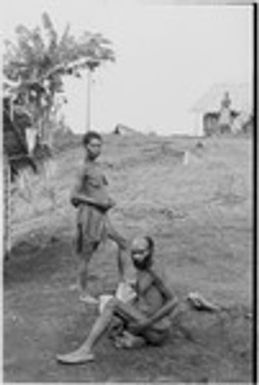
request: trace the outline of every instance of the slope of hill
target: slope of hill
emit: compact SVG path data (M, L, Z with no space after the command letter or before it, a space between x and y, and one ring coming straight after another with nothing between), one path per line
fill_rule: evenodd
M252 221L251 138L210 138L203 141L203 146L196 146L196 139L147 137L142 135L129 137L106 135L102 159L110 184L110 190L117 203L111 214L114 224L129 239L140 232L147 232L155 238L157 262L165 267L172 288L183 302L190 291L197 291L223 308L219 315L188 310L184 311L174 322L171 339L164 347L147 351L121 352L114 350L106 338L98 348L99 361L79 368L66 368L58 366L55 361L55 353L72 349L83 339L96 315L96 309L79 304L77 293L68 290L76 276L77 261L73 254L74 225L75 213L69 202L69 195L77 170L83 160L83 152L79 146L60 153L55 161L55 169L47 184L34 175L30 181L32 188L30 199L26 201L24 192L15 192L13 215L15 244L12 258L5 267L4 288L4 381L40 382L135 381L247 382L251 380L251 322L250 315L252 303ZM116 285L116 264L113 245L108 243L106 247L102 247L92 262L91 290L97 294L113 290ZM182 163L185 150L189 153L188 164Z

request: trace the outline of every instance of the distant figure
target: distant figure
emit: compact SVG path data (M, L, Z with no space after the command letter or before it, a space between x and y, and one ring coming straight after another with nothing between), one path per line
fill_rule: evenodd
M106 304L92 327L88 336L81 346L72 353L57 356L58 362L65 364L79 364L94 360L93 348L108 329L112 322L115 318L122 323L122 328L120 336L117 340L117 347L128 348L139 347L147 344L152 345L161 345L168 337L171 324L169 316L172 311L178 309L178 301L168 288L165 282L153 266L154 258L154 242L151 237L146 236L133 239L131 249L131 257L135 270L136 277L135 284L132 284L135 294L131 300L125 302L113 296ZM121 274L123 277L123 263L121 263Z
M204 148L204 144L202 142L198 141L195 146L195 147L199 149L203 149Z
M119 135L120 135L119 125L117 125L114 130L114 134Z
M232 123L230 106L231 104L231 100L228 92L225 92L223 100L221 102L221 106L219 118L219 127L220 133L232 132L231 131L231 125Z
M71 195L71 203L78 209L77 218L77 231L76 250L80 260L79 275L79 279L80 299L85 302L94 303L98 301L90 295L87 290L88 272L88 265L94 253L97 249L101 242L108 238L112 239L118 246L118 253L127 248L127 242L113 227L108 217L108 211L116 204L109 196L107 190L107 180L103 173L100 164L95 160L101 155L102 140L101 136L96 132L91 131L83 136L83 143L86 153L85 162L78 176L76 184Z

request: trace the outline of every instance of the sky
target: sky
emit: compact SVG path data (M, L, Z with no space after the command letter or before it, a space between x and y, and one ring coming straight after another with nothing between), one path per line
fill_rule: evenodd
M91 128L104 132L111 132L118 122L144 132L154 131L165 135L173 133L183 134L193 132L193 115L190 111L198 99L215 83L236 83L251 82L253 61L252 42L252 10L251 6L211 5L172 5L168 3L135 0L36 0L4 0L2 16L2 35L6 38L14 39L14 29L16 25L23 24L29 27L39 25L42 12L47 11L56 25L58 31L62 32L67 22L71 24L71 30L76 36L85 31L100 32L112 41L117 63L106 64L95 72L92 80L91 93ZM80 80L66 80L65 90L69 102L63 110L66 116L67 122L75 132L84 132L86 128L87 108L87 80L85 76Z

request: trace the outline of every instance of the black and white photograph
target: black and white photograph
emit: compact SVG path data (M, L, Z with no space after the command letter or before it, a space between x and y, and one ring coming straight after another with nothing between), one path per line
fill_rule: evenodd
M253 329L255 322L255 223L254 219L255 189L256 69L255 35L258 12L257 5L246 1L98 0L3 0L2 5L1 35L2 39L2 154L1 159L2 181L2 383L171 383L255 383L255 366Z

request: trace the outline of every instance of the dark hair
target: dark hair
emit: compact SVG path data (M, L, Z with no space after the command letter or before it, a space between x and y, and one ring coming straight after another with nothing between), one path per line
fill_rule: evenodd
M144 238L147 242L148 243L149 253L152 255L154 251L154 242L153 238L152 238L149 236L145 236Z
M90 131L86 133L83 137L82 142L84 146L88 145L92 139L97 139L101 141L102 141L102 138L100 134L94 131Z

